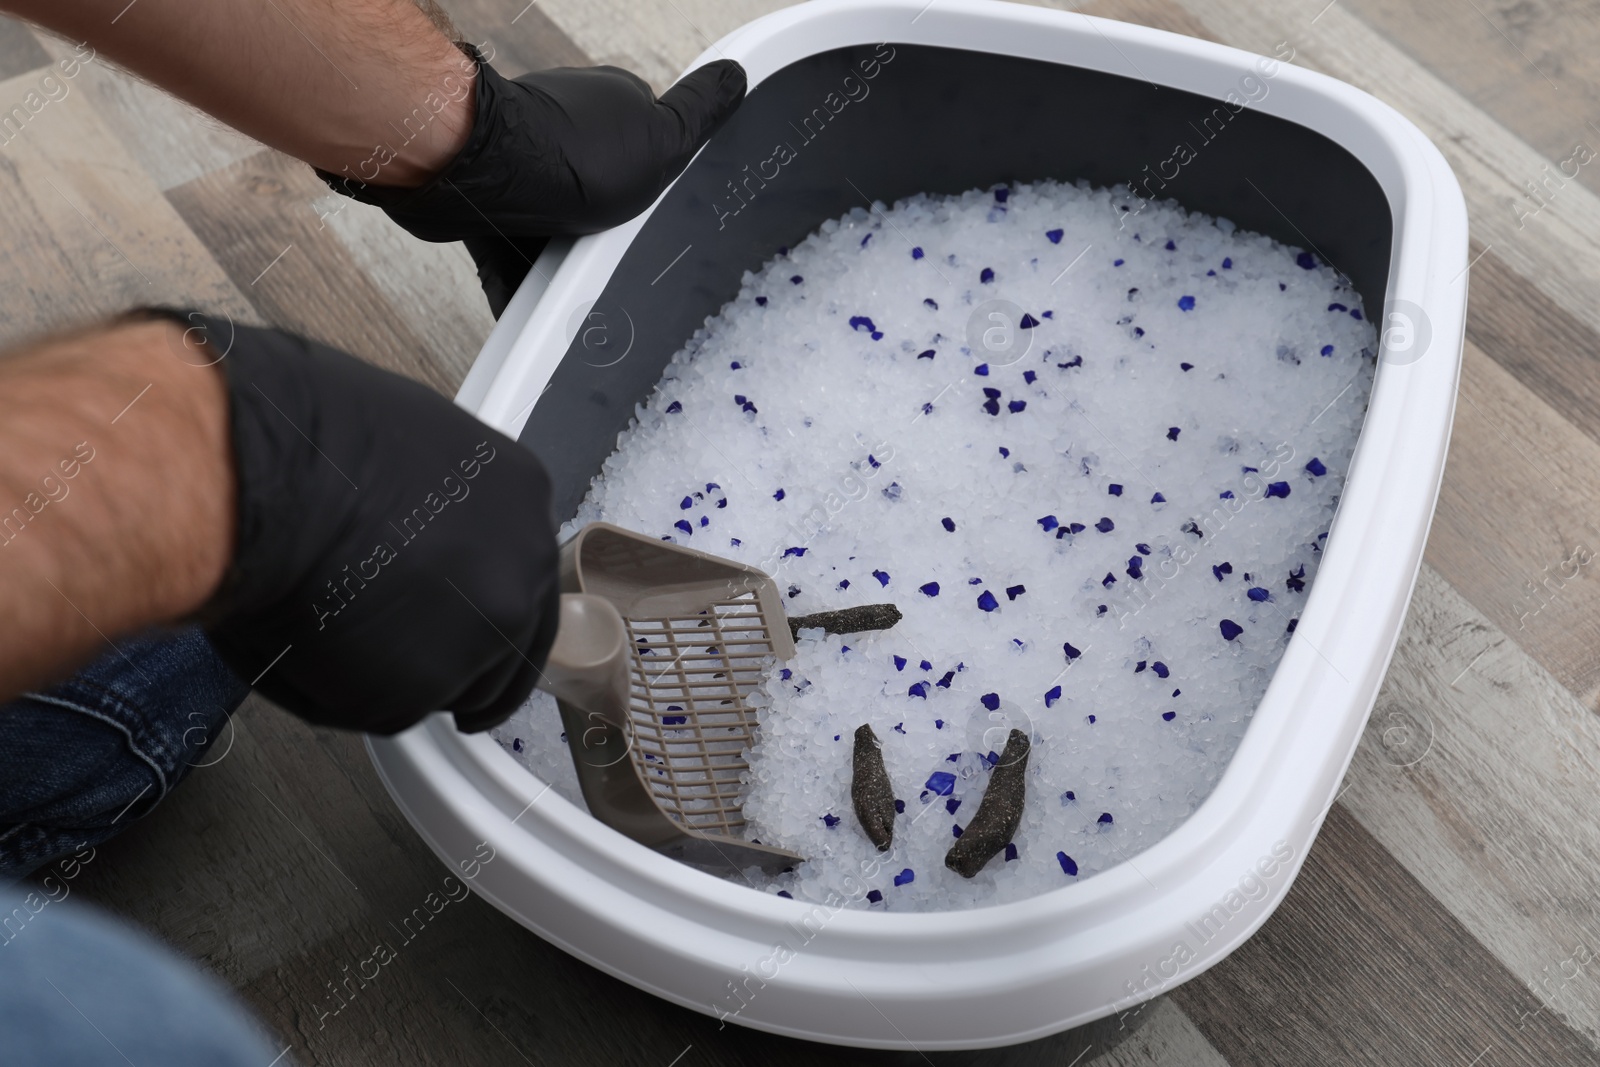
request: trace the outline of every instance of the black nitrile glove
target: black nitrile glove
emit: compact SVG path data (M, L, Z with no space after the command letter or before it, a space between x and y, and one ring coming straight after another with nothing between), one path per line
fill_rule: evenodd
M499 315L549 236L591 234L623 222L647 208L741 103L747 86L744 69L733 60L718 60L690 72L657 99L647 84L631 72L611 66L547 69L508 80L498 74L472 45L458 45L477 62L475 125L464 148L443 172L416 190L367 185L320 170L318 174L335 190L384 209L395 222L424 241L466 241L495 315Z
M226 377L238 503L235 553L222 587L200 615L216 648L233 671L279 704L313 723L385 734L405 729L433 710L450 709L465 732L487 729L505 720L530 694L555 637L559 616L559 582L548 476L533 454L422 385L292 334L162 310L187 328L186 343L209 345Z

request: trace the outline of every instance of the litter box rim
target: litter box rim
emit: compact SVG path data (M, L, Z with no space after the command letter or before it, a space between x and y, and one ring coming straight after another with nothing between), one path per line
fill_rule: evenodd
M1464 334L1467 234L1465 200L1442 154L1407 118L1354 86L1281 62L1258 109L1309 127L1343 146L1371 171L1389 199L1394 222L1383 324L1401 300L1421 310L1432 324L1432 347L1409 363L1388 337L1328 549L1295 633L1244 737L1212 794L1189 819L1147 851L1090 879L1025 900L967 910L903 914L840 909L767 975L776 944L816 907L746 890L667 859L602 826L524 770L487 735L460 735L442 714L395 738L367 741L380 775L413 826L453 868L487 840L497 852L469 884L496 907L577 957L675 1003L758 1029L819 1041L882 1048L947 1049L993 1047L1041 1037L1139 1004L1214 965L1252 934L1281 902L1333 801L1398 639L1442 477ZM1159 71L1159 83L1221 99L1261 57L1223 45L1090 16L986 0L816 0L759 18L721 39L690 67L725 55L743 62L753 84L812 53L884 40L992 52L1129 75L1131 66ZM649 214L577 242L554 242L500 321L457 397L463 407L515 437L572 337L563 313L596 296ZM1208 905L1224 901L1278 852L1265 894L1231 908L1216 934L1178 961L1173 950Z

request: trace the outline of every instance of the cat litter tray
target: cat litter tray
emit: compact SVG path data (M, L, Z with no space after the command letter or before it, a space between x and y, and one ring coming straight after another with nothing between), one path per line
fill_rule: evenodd
M1371 401L1316 581L1272 681L1219 784L1191 817L1153 847L1098 875L1030 899L953 913L888 913L831 908L755 892L673 860L602 826L515 763L488 734L461 736L441 714L396 737L368 741L379 774L416 829L452 868L486 841L495 851L472 885L500 910L577 957L666 999L737 1024L831 1043L928 1051L1019 1043L1133 1007L1219 962L1269 918L1309 850L1360 737L1400 632L1442 476L1463 343L1467 258L1466 206L1444 158L1413 125L1380 101L1334 79L1217 44L1073 13L976 0L817 0L761 18L726 36L695 62L732 56L747 68L752 89L744 106L645 215L597 236L551 244L507 310L463 386L457 402L534 450L552 471L558 517L570 515L673 353L739 289L741 276L830 219L872 202L1048 178L1110 186L1128 183L1317 254L1346 274L1383 331ZM775 178L770 164L777 141L793 145Z

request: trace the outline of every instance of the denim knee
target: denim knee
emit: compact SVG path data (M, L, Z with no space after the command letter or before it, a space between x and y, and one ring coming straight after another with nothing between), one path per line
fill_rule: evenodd
M58 856L106 840L159 802L218 738L229 715L248 694L249 687L230 672L197 627L148 633L116 643L114 649L65 681L0 707L0 878L17 878Z

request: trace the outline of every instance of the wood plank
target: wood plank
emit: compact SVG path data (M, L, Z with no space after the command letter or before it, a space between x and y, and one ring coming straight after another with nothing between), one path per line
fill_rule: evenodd
M713 45L716 40L745 23L789 4L779 0L674 0L641 4L620 0L541 0L539 7L594 63L619 65L639 75L659 93L669 86L700 53Z
M268 149L168 191L168 198L227 273L271 324L306 334L425 383L443 393L452 394L461 381L455 367L441 367L430 358L427 347L379 289L363 273L334 232L324 225L314 206L330 191L306 165Z
M466 374L495 323L482 291L470 256L461 243L439 244L418 240L388 219L381 209L361 204L328 190L312 207L323 214L328 228L344 246L356 268L379 290L407 327L424 345L430 359L452 381L459 382Z
M1534 285L1508 267L1496 253L1473 241L1474 273L1472 297L1468 304L1467 335L1475 344L1568 421L1592 438L1600 439L1600 333L1570 315Z
M1521 1012L1553 1014L1596 1041L1600 1039L1600 984L1582 972L1600 945L1600 877L1592 861L1600 851L1600 822L1594 818L1593 787L1600 774L1600 720L1432 570L1424 568L1404 634L1365 738L1348 772L1341 802L1379 843L1530 991L1520 995Z
M1600 140L1586 121L1600 101L1600 65L1595 59L1600 43L1600 20L1591 4L1552 4L1543 0L1519 0L1514 4L1478 3L1476 11L1453 0L1346 0L1350 10L1392 40L1474 104L1517 133L1553 161L1567 158L1578 140L1594 148ZM1580 172L1579 179L1594 190L1600 177Z
M8 16L0 16L0 79L8 79L22 73L42 67L51 61L28 24Z
M497 71L508 77L515 77L526 72L560 66L587 66L594 62L549 16L537 0L451 0L449 14L464 39L479 46L490 58Z
M1255 936L1221 963L1170 994L1209 1041L1233 1066L1298 1064L1473 1064L1484 1067L1516 1063L1589 1063L1596 1055L1590 1043L1550 1013L1526 1015L1527 989L1373 838L1341 803L1334 805L1287 899Z
M1137 24L1207 40L1219 40L1205 24L1173 0L1095 0L1095 2L1074 8L1085 14Z
M248 315L249 306L141 168L107 127L87 93L71 92L44 105L0 151L7 180L0 183L0 216L6 220L6 239L0 255L0 341L8 344L48 329L79 323L142 303L202 304L231 315ZM0 82L0 100L20 99L35 88L39 75L32 71Z
M1594 478L1600 467L1600 445L1566 421L1471 342L1465 346L1460 398L1445 476L1425 558L1480 611L1592 709L1600 702L1600 666L1593 652L1600 640L1600 584L1582 561L1600 553L1600 530L1595 527Z
M122 69L103 56L85 65L74 83L93 100L96 109L130 154L163 191L194 179L208 171L242 159L263 147L257 142ZM52 60L75 54L75 46L46 33L39 36Z
M1170 997L1163 996L1148 1004L1141 1013L1145 1020L1127 1040L1095 1055L1084 1062L1086 1067L1214 1067L1227 1067L1228 1063ZM1065 1065L1071 1060L1057 1060L1057 1064Z

